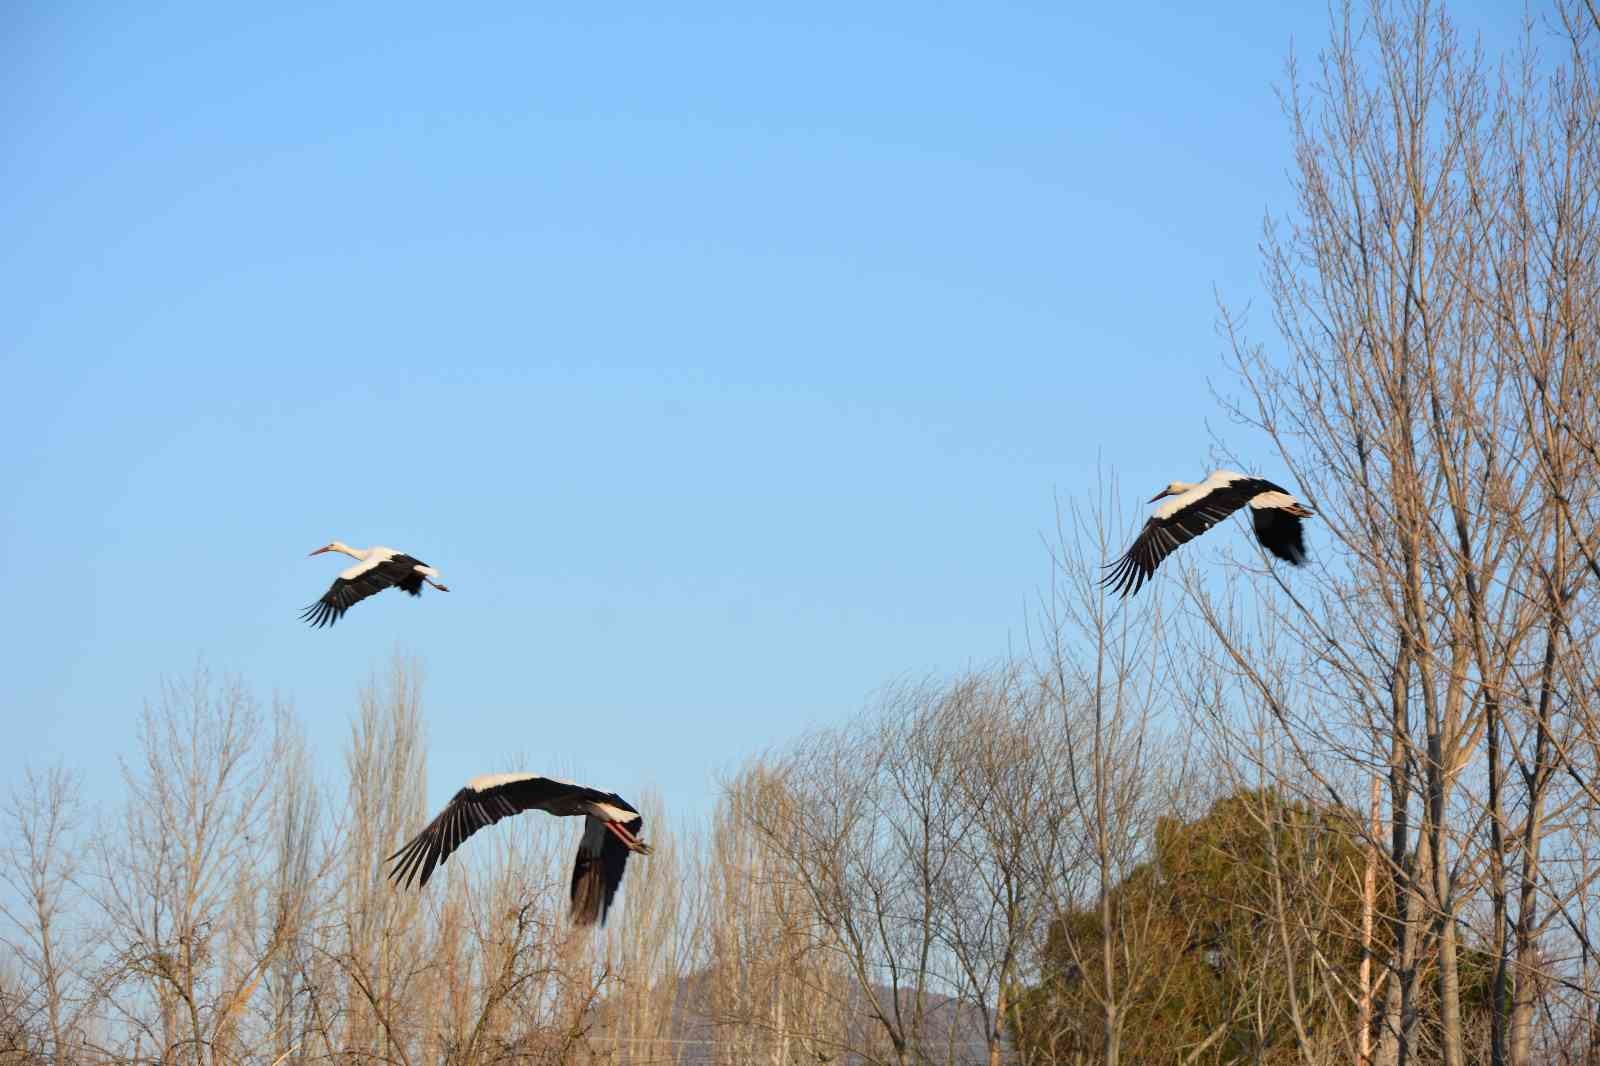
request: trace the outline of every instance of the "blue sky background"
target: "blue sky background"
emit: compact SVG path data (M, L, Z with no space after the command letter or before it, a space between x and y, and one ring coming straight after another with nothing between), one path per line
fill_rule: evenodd
M512 753L626 794L653 785L680 815L708 809L719 772L813 724L842 720L885 680L991 660L1020 639L1028 601L1048 575L1039 533L1053 522L1053 498L1090 492L1102 458L1140 500L1170 479L1202 476L1218 415L1205 383L1220 376L1212 287L1239 303L1258 295L1256 243L1265 211L1289 208L1287 130L1272 91L1291 40L1310 53L1326 38L1325 6L815 4L758 13L745 5L473 5L281 5L250 15L210 4L10 4L0 16L0 372L0 585L6 734L0 782L61 753L109 799L142 702L201 662L291 700L325 769L336 772L358 686L400 645L424 659L433 800ZM415 602L387 592L321 632L296 621L344 563L304 555L331 538L407 549L438 567L454 591ZM1513 4L1452 8L1496 50L1516 28Z

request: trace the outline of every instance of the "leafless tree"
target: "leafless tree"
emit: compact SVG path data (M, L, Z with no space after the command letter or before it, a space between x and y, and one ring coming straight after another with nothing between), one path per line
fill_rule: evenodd
M420 923L422 906L416 893L395 892L387 882L381 861L425 821L426 769L421 717L421 674L416 662L396 653L382 685L375 678L362 689L346 755L348 790L340 830L343 875L340 895L337 940L323 949L338 968L339 992L327 998L323 1015L327 1045L343 1054L369 1055L382 1062L411 1063L411 985L426 965Z
M1153 585L1136 601L1118 601L1100 585L1101 562L1121 554L1123 537L1111 516L1120 513L1114 484L1103 483L1095 499L1058 510L1055 536L1047 542L1052 558L1051 579L1035 613L1032 630L1034 683L1065 749L1058 793L1069 836L1054 845L1055 859L1039 872L1039 881L1058 920L1091 907L1097 915L1091 937L1081 939L1077 923L1058 921L1063 946L1071 955L1101 1013L1096 1059L1108 1066L1120 1063L1129 1001L1157 995L1169 971L1155 933L1156 915L1149 897L1118 894L1114 889L1147 860L1156 819L1180 808L1191 785L1181 750L1168 744L1156 721L1165 702L1164 607L1159 587Z
M293 936L288 913L272 906L266 871L271 870L273 770L285 753L284 713L267 720L240 681L215 682L203 669L185 681L166 684L160 701L146 708L140 720L140 757L123 768L129 798L120 820L95 843L93 893L101 913L109 958L107 1000L115 1029L124 1033L124 1058L217 1064L241 1058L246 1041L240 1025L248 1004Z
M1297 210L1265 234L1266 275L1282 349L1251 343L1238 316L1223 317L1244 394L1232 410L1264 433L1317 510L1330 545L1318 573L1259 601L1269 624L1304 651L1286 670L1263 659L1235 607L1206 592L1200 603L1224 656L1297 744L1303 767L1338 802L1359 810L1371 768L1386 778L1385 875L1392 885L1376 1061L1465 1063L1472 1053L1463 1011L1463 951L1495 959L1488 1052L1493 1062L1530 1063L1537 1000L1551 985L1550 933L1560 919L1571 926L1593 882L1550 860L1549 846L1574 842L1572 817L1583 815L1583 732L1595 713L1592 658L1597 580L1592 504L1598 462L1583 445L1600 386L1594 323L1597 164L1593 28L1571 4L1555 11L1563 55L1553 69L1538 62L1532 43L1499 74L1436 4L1377 2L1359 15L1345 6L1311 80L1291 62L1285 101L1296 139ZM1331 772L1322 754L1342 752L1348 773Z
M1020 1006L1012 999L1028 975L1049 923L1054 886L1080 854L1076 846L1077 819L1062 816L1071 810L1068 771L1069 745L1064 742L1056 703L1043 699L1023 668L1013 665L956 681L929 724L929 739L953 752L949 774L958 820L947 826L956 855L940 885L941 895L935 914L941 942L949 956L959 999L982 1021L982 1039L990 1066L1003 1062Z
M329 837L325 809L304 734L297 722L285 721L279 725L284 739L273 770L275 778L268 829L271 838L266 897L257 919L281 931L285 943L268 968L263 982L258 1029L268 1035L263 1045L271 1049L274 1060L285 1060L312 1047L317 1025L310 976L317 966L317 937L331 915L332 879L338 853Z
M95 1010L96 991L78 881L82 872L79 848L82 822L79 779L59 763L43 770L27 768L20 783L12 789L0 833L10 844L0 855L0 879L17 903L0 901L0 915L9 927L1 941L10 952L17 968L3 995L10 1043L20 1043L24 1032L37 1033L36 1055L42 1060L68 1061L84 1038L84 1018Z
M640 796L638 806L650 831L653 852L646 861L630 863L625 892L605 932L603 950L606 970L616 976L588 1042L595 1055L616 1062L643 1060L666 1063L678 1060L680 1032L687 1015L688 980L703 957L703 934L697 920L705 914L700 860L693 841L684 841L670 830L659 795L649 790Z
M834 951L851 976L851 989L892 1049L892 1061L907 1062L920 1031L920 1018L928 976L925 960L933 945L931 925L924 920L928 893L917 899L916 882L928 879L887 854L894 833L879 790L882 759L866 736L827 735L817 737L790 756L745 809L738 831L754 832L781 869L780 878L799 887L817 926L817 948ZM905 828L915 833L918 822Z

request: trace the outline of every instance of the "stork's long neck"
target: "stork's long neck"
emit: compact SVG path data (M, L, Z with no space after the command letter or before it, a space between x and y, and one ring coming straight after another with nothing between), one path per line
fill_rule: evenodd
M371 549L356 549L346 545L338 544L333 549L359 561L365 561L370 554Z

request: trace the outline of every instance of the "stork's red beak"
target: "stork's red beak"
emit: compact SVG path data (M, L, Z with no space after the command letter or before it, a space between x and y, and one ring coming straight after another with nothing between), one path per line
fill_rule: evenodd
M1171 494L1169 491L1164 489L1146 502L1153 503Z
M331 550L329 547L325 546L310 552L307 557L311 557Z

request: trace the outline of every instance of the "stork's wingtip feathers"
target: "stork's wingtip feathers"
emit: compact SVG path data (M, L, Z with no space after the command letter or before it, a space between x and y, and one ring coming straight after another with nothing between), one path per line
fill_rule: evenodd
M332 608L318 600L308 606L300 613L300 619L314 628L321 628L332 623Z

